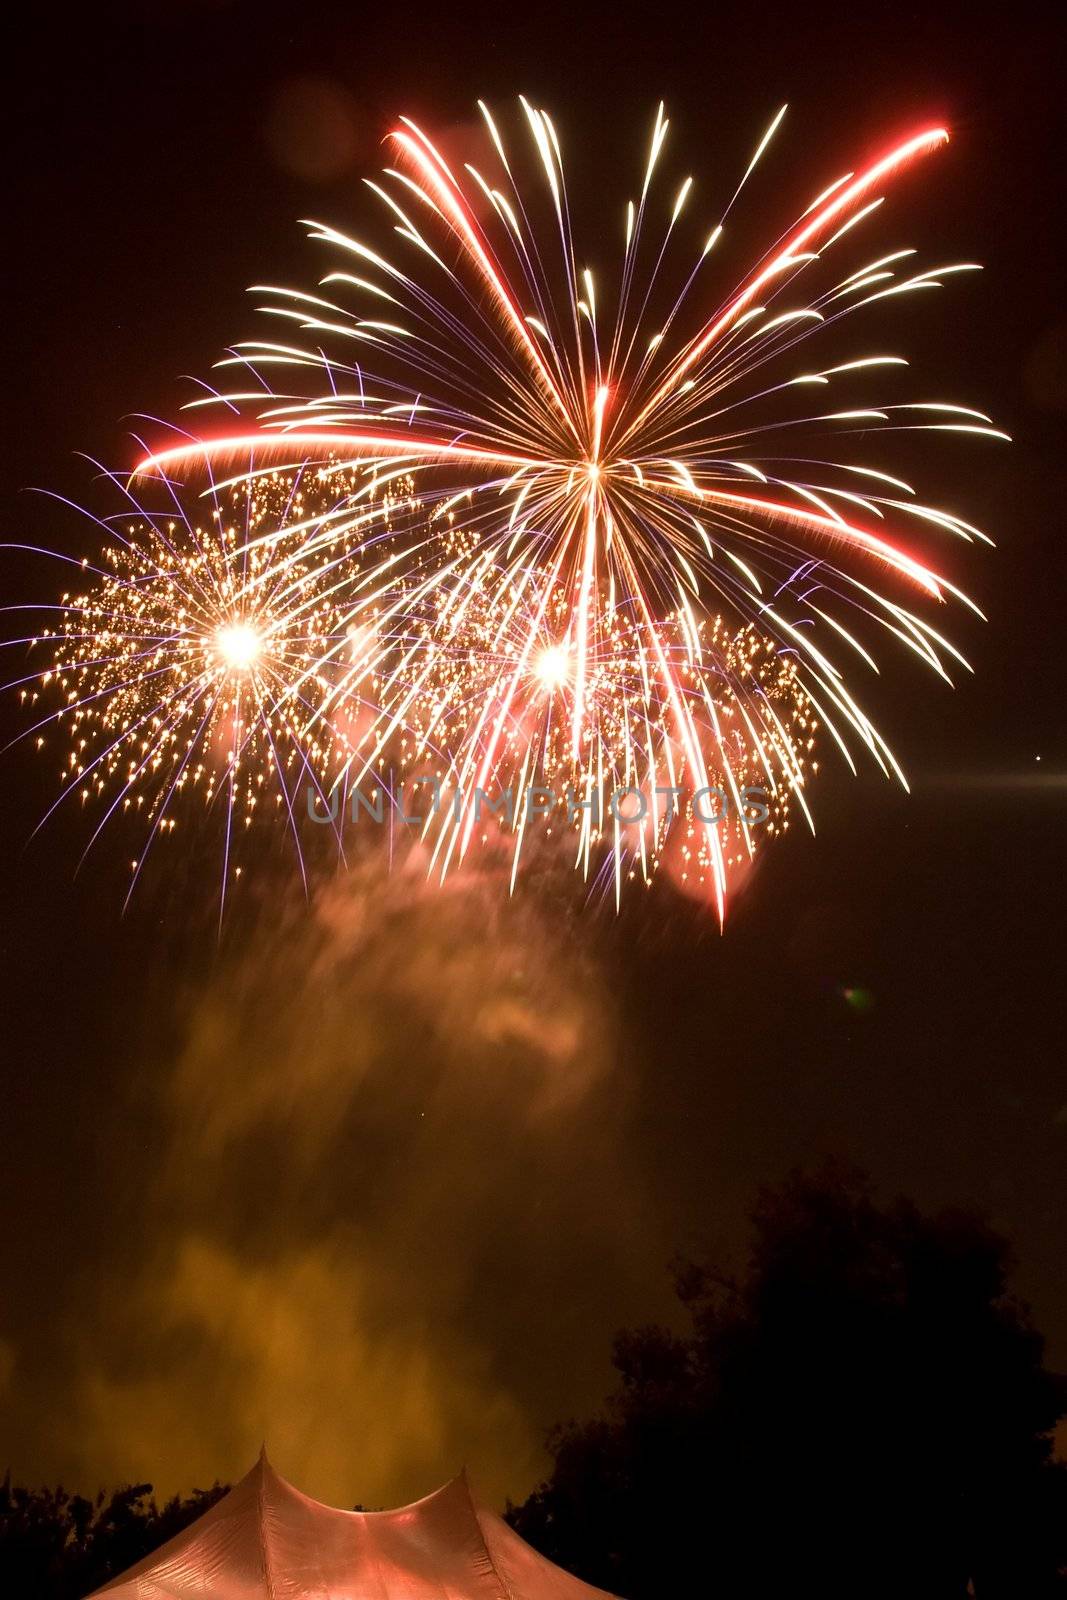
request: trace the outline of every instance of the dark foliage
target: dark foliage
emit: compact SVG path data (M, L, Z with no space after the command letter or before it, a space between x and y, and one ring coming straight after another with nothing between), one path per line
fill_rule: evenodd
M79 1600L166 1542L216 1502L227 1490L217 1483L210 1490L195 1490L186 1498L175 1497L158 1507L149 1484L131 1485L107 1497L102 1493L92 1501L61 1489L30 1489L11 1486L9 1476L0 1487L0 1594L21 1600Z
M553 1475L521 1506L508 1508L512 1525L553 1560L629 1600L661 1600L674 1595L768 1597L807 1592L826 1600L963 1600L1039 1600L1067 1594L1067 1467L1053 1462L1051 1432L1067 1408L1065 1383L1044 1368L1042 1340L1006 1286L1012 1262L1006 1242L977 1217L956 1213L925 1217L906 1201L880 1208L859 1176L828 1169L815 1179L799 1175L759 1197L749 1261L737 1280L705 1263L679 1266L676 1283L691 1329L681 1336L653 1326L619 1335L613 1356L621 1381L603 1416L559 1428L552 1437Z

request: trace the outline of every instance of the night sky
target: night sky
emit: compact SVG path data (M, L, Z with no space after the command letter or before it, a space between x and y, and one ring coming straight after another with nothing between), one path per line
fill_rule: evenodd
M910 796L825 754L814 796L818 826L766 851L726 926L663 884L612 912L535 881L509 902L489 879L437 893L369 858L306 901L273 859L215 938L213 862L181 857L122 913L128 843L110 838L75 877L85 828L61 817L29 843L54 773L22 747L3 756L0 887L0 1470L80 1488L143 1478L168 1491L242 1473L265 1437L281 1472L335 1504L387 1505L427 1492L466 1461L489 1497L522 1496L546 1465L541 1440L554 1421L592 1409L610 1386L609 1337L618 1326L672 1315L669 1258L706 1247L735 1259L757 1185L831 1156L860 1164L885 1196L984 1209L1018 1249L1018 1283L1059 1367L1067 1369L1067 1087L1063 1047L1067 762L1062 716L1067 319L1056 230L1063 203L1062 37L1025 4L987 24L972 7L865 9L653 6L639 25L618 9L233 4L110 7L74 24L49 12L11 65L16 118L9 153L2 538L86 553L89 529L30 487L93 501L93 471L74 452L127 465L132 412L171 416L226 344L255 330L249 282L312 284L320 267L297 220L309 216L358 230L373 208L358 179L384 164L380 140L400 112L465 150L478 96L501 108L522 91L557 118L585 255L607 269L660 97L672 118L672 162L718 205L778 105L791 109L737 227L754 249L769 243L812 193L909 129L944 121L952 143L898 183L857 252L917 244L925 261L980 260L986 269L866 322L854 339L907 354L915 394L990 409L1015 444L917 434L893 458L928 494L991 532L998 549L944 542L936 551L990 620L955 613L950 631L977 669L952 691L905 653L886 651L867 704L909 773ZM12 598L45 597L49 567L5 554L2 585ZM5 700L5 737L22 726Z

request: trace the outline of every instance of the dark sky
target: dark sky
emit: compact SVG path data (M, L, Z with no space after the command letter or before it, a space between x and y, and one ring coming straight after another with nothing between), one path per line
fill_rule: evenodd
M357 226L385 130L401 111L459 141L479 95L498 106L523 91L557 116L588 256L631 189L657 99L668 101L677 161L722 194L783 99L790 114L743 225L756 243L775 236L801 199L903 130L942 120L953 142L896 189L880 227L930 260L979 259L987 268L881 326L911 356L917 386L992 411L1017 442L910 446L925 488L990 531L998 550L952 548L952 570L991 619L955 629L977 672L953 692L902 658L883 674L872 708L914 781L910 798L826 760L816 794L819 833L769 850L722 937L707 916L663 887L614 917L532 889L507 904L490 883L439 896L368 864L306 905L269 874L215 943L193 862L121 915L124 844L108 844L76 879L80 829L62 821L23 848L50 791L41 766L18 751L4 757L0 917L0 1455L23 1481L61 1476L83 1490L132 1475L169 1489L242 1472L265 1435L280 1469L323 1497L378 1505L427 1491L465 1460L494 1496L523 1494L543 1465L539 1441L553 1421L596 1404L609 1385L608 1339L619 1324L670 1314L668 1258L680 1248L738 1252L756 1185L831 1155L865 1166L883 1194L983 1208L1016 1242L1019 1288L1067 1368L1064 992L1067 753L1062 722L1067 318L1058 238L1065 133L1051 7L1002 7L995 25L969 7L649 7L639 23L611 10L233 4L110 7L74 24L49 11L11 65L16 134L9 148L3 537L79 551L86 533L28 486L93 497L82 451L125 464L129 413L172 414L223 346L251 330L250 281L310 283L315 267L297 218ZM5 590L38 594L49 573L7 556Z

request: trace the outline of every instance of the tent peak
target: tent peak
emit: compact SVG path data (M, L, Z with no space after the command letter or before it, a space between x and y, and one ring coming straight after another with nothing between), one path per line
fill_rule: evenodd
M446 1594L460 1600L582 1600L609 1600L605 1595L563 1572L529 1547L497 1514L478 1502L466 1466L448 1484L420 1500L392 1510L368 1513L339 1510L312 1499L281 1477L269 1462L264 1445L253 1468L221 1499L168 1542L104 1587L109 1600L143 1600L147 1594L197 1594L208 1600L310 1600L374 1592L382 1600L432 1600Z

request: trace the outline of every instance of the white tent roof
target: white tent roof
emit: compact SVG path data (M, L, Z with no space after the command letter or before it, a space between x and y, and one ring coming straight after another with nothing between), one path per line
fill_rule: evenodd
M398 1510L367 1513L336 1510L308 1498L278 1476L262 1453L255 1467L222 1499L174 1539L95 1593L123 1600L359 1600L605 1600L604 1593L572 1577L534 1551L500 1517L475 1502L465 1472L430 1496Z

